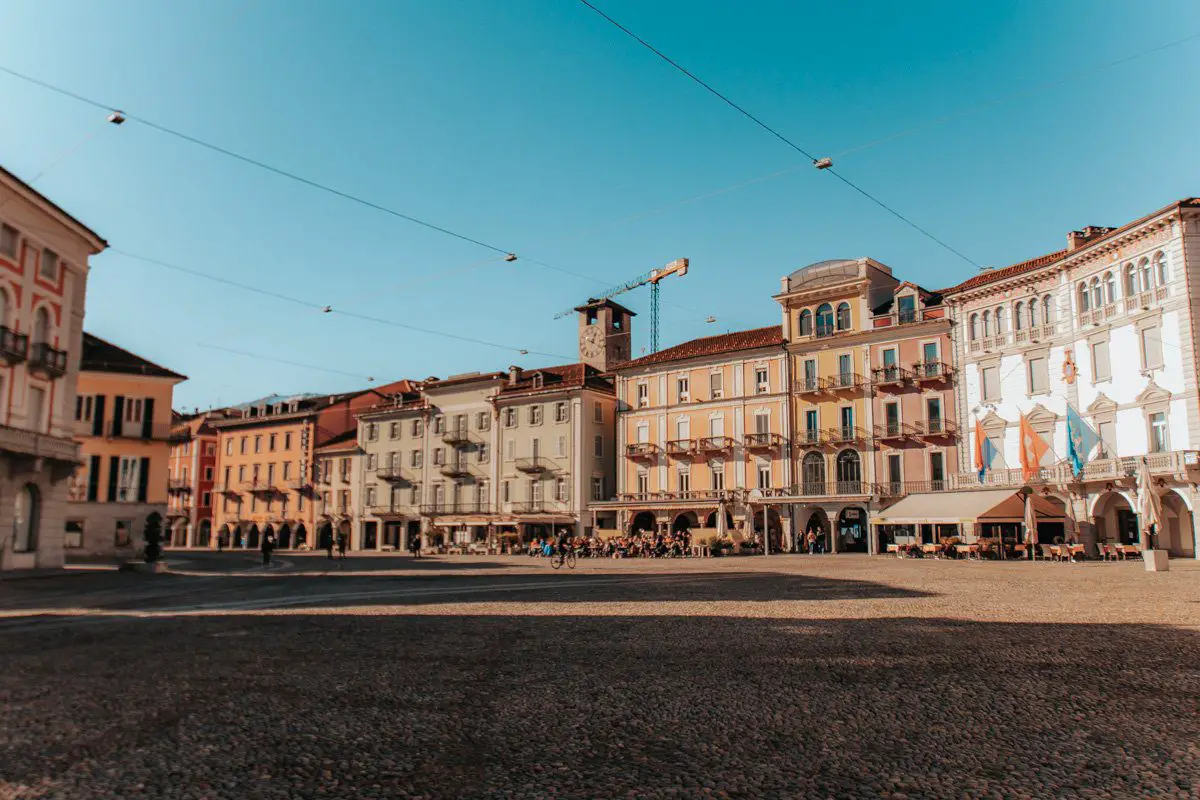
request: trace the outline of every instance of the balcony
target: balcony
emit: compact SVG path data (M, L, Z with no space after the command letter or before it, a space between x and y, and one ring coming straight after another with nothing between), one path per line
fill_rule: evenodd
M873 382L877 388L902 388L912 380L912 372L897 365L890 365L883 367L872 369Z
M466 462L455 460L441 466L439 471L443 475L449 477L463 477L471 475Z
M439 503L428 504L420 506L420 513L425 516L434 516L454 514L469 514L492 513L492 506L486 502L462 501L446 501Z
M192 490L192 486L190 481L186 479L170 479L168 482L168 493L190 493Z
M813 376L804 376L795 380L793 389L796 394L801 395L814 395L823 392L824 388L823 383L820 378Z
M867 437L866 432L861 428L853 426L838 426L840 427L831 428L826 431L826 438L828 442L833 444L854 443L864 441Z
M874 484L874 494L883 499L891 499L900 498L912 493L925 493L946 491L950 489L950 483L947 479L920 482L891 482Z
M278 490L273 484L263 479L255 479L244 483L244 487L254 494L275 494Z
M469 443L468 427L463 426L461 427L451 427L444 430L441 435L442 441L447 444L454 446L463 445Z
M713 436L699 439L697 447L698 451L704 453L714 453L729 452L733 450L735 444L733 438L726 436Z
M396 483L407 483L411 482L409 475L404 469L398 466L388 465L377 467L375 474L378 479Z
M41 433L0 425L0 451L16 455L74 463L80 462L79 445L75 440L56 437Z
M14 364L25 360L28 354L28 336L10 329L4 326L0 326L0 356L7 364Z
M695 439L677 439L666 442L666 451L669 456L677 458L689 458L696 454L697 450L697 443Z
M631 459L638 460L652 460L656 458L659 452L659 448L656 444L647 442L639 442L626 445L626 456Z
M306 478L288 479L285 484L289 490L300 492L305 492L312 489L312 482Z
M955 423L951 420L940 418L932 418L928 420L915 422L915 429L916 435L922 438L932 438L945 437L952 438L957 436L958 431Z
M810 447L820 446L826 443L826 432L820 429L806 429L797 434L796 441L798 445Z
M920 383L933 382L948 382L953 371L949 365L939 361L931 361L929 362L918 362L913 365L913 373L916 380Z
M871 494L871 485L861 480L829 481L803 481L798 488L801 495L809 497L832 496L866 496Z
M65 351L56 349L45 343L37 343L32 345L28 361L28 368L31 373L37 376L48 379L55 379L64 375L67 370L67 355Z
M241 491L235 483L220 481L214 484L213 491L219 494L232 495L240 495Z
M411 505L399 503L389 505L385 504L375 504L366 506L365 509L366 514L379 517L406 515L413 513L415 509Z
M775 433L749 433L744 436L743 442L746 450L763 451L777 451L781 449L784 443L782 435Z
M874 438L879 441L899 441L908 439L912 437L914 433L913 427L896 421L889 421L874 426Z
M526 500L524 501L513 501L507 504L512 513L520 514L537 513L544 513L564 510L562 502L551 500Z
M840 391L853 390L862 387L864 383L863 377L860 374L851 372L840 372L825 380L826 389L830 391Z
M554 466L551 462L538 456L527 458L519 458L515 460L514 465L517 470L531 474L540 474L551 470Z
M172 432L169 424L156 424L146 425L140 421L129 421L111 420L106 423L105 436L110 439L126 439L146 441L170 441L172 437Z

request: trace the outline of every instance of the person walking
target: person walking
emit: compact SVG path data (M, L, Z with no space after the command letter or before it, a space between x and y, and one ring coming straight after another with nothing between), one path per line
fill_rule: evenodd
M321 548L326 550L328 560L333 560L334 542L333 533L327 529L321 533Z
M268 532L262 537L261 548L262 558L264 567L270 565L271 561L271 555L276 543L274 533Z
M807 533L806 539L808 555L814 554L816 547L816 534L811 528Z
M420 539L419 535L414 535L410 533L408 541L408 548L412 557L417 560L420 556Z
M347 546L347 535L343 532L339 532L337 535L337 547L340 559L344 560L346 556Z

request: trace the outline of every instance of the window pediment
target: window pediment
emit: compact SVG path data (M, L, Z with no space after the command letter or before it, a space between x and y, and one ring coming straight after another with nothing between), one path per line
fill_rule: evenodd
M1163 403L1169 401L1172 397L1171 392L1151 381L1147 386L1134 400L1140 404Z
M1112 413L1116 411L1118 407L1116 402L1101 392L1094 401L1087 407L1087 411L1094 414L1101 413Z
M1034 425L1055 422L1059 418L1057 414L1047 409L1039 403L1035 405L1031 411L1025 415L1028 421Z

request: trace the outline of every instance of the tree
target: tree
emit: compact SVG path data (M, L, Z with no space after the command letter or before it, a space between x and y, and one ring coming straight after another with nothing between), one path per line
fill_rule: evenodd
M162 548L162 517L157 513L151 513L146 519L144 531L144 557L146 562L156 562L161 558Z

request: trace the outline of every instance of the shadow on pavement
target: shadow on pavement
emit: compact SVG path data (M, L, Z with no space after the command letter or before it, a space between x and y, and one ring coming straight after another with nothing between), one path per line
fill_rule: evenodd
M29 797L126 797L145 792L174 796L188 786L197 797L351 796L508 797L695 797L707 787L741 797L1188 796L1200 771L1200 704L1195 688L1200 639L1194 632L1160 626L1005 624L905 618L866 620L770 620L723 617L301 616L174 619L101 631L31 633L0 652L0 785L30 784Z

